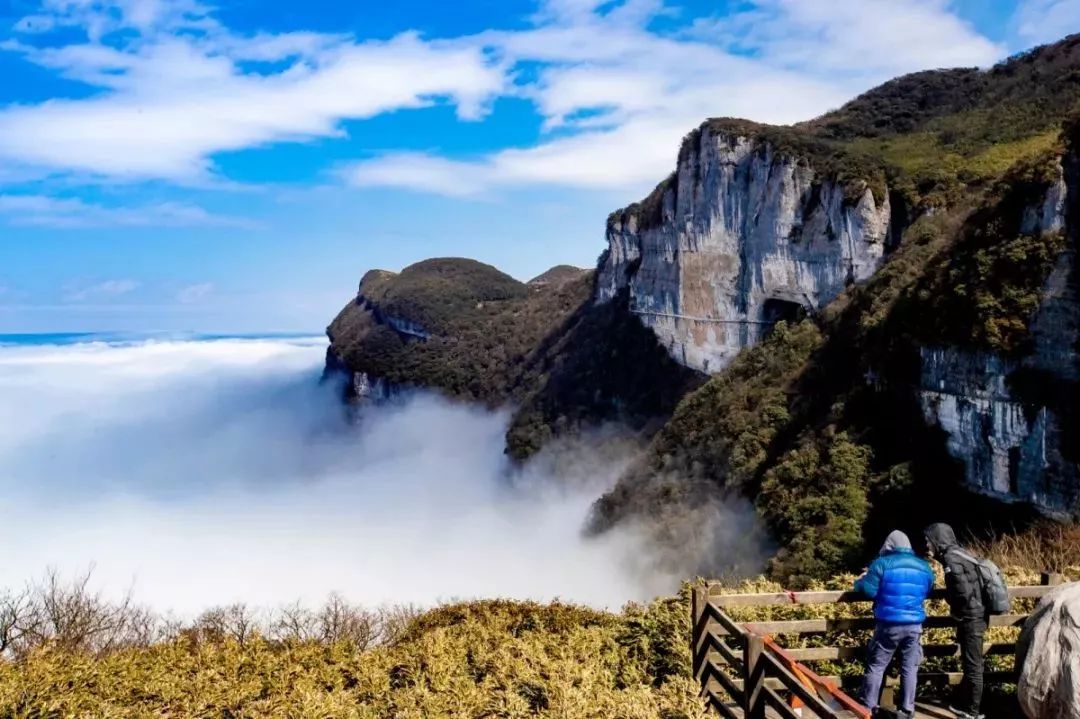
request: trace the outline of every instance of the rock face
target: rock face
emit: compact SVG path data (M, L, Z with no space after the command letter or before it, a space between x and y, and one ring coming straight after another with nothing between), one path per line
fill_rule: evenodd
M630 308L649 327L678 362L704 372L715 372L726 366L740 349L757 342L772 324L822 307L836 297L848 284L869 278L881 264L890 238L891 211L887 194L878 201L869 187L847 188L821 174L804 160L778 151L767 141L714 130L707 124L683 147L675 174L642 203L611 216L607 230L608 252L600 267L596 300L609 302L624 288L629 288Z
M1026 501L1049 514L1066 516L1080 514L1080 478L1075 460L1068 457L1066 424L1070 421L1070 388L1076 385L1078 365L1077 342L1080 337L1080 302L1077 291L1075 230L1067 227L1067 197L1074 196L1063 175L1048 189L1042 202L1024 209L1023 233L1066 232L1068 242L1046 284L1042 303L1031 325L1033 349L1025 356L1008 358L992 353L966 351L955 347L923 348L920 399L927 420L940 426L947 434L949 452L964 463L967 483L971 489L1000 499ZM1041 396L1027 396L1021 382L1026 375L1042 389Z
M1026 623L1017 646L1018 698L1025 715L1030 719L1080 719L1080 583L1072 583L1059 588L1044 598Z
M1053 409L1024 402L1013 395L1007 380L1020 366L993 354L965 352L955 348L929 348L922 351L922 388L920 398L927 420L941 427L947 435L949 453L964 462L966 482L970 489L1007 501L1026 501L1050 514L1071 515L1080 508L1080 489L1075 466L1061 456L1062 420Z

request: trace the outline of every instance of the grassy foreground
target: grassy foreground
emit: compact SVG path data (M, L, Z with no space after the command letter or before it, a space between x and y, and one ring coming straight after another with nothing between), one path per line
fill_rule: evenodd
M678 719L704 716L688 673L688 606L686 594L613 614L562 604L492 601L448 605L419 616L390 644L363 650L353 641L275 640L254 636L242 640L189 629L166 641L95 654L42 645L17 661L0 663L0 717L293 717L297 718L566 717L609 717Z
M381 618L333 598L320 612L306 614L294 606L278 613L276 621L262 625L240 606L209 611L192 624L153 635L124 628L118 641L75 641L81 628L98 626L87 617L142 616L128 608L120 612L83 591L85 583L68 586L52 582L28 600L45 608L35 613L33 642L9 645L0 666L0 719L182 717L334 719L341 718L531 717L657 719L694 719L706 716L690 673L689 639L690 583L685 584L677 595L612 613L566 604L492 600L450 604L422 613L392 610ZM996 559L1013 585L1038 583L1037 566L1061 570L1069 579L1080 580L1080 543L1076 527L1044 525L1036 530L983 542L975 549ZM737 621L866 616L869 605L792 605L731 609ZM865 632L783 638L786 646L864 646ZM863 672L860 662L817 662L819 673L855 678ZM777 592L783 586L759 578L730 585L731 593ZM855 577L846 575L810 585L814 589L847 589ZM955 659L937 658L925 661L925 670L956 670ZM952 643L953 631L927 630L926 644ZM1014 642L1019 630L995 628L987 641ZM992 669L1011 669L1012 656L991 657ZM948 613L943 601L927 607L934 616ZM0 601L0 629L4 629L4 605ZM1007 709L1011 701L990 701ZM924 686L923 697L935 691Z

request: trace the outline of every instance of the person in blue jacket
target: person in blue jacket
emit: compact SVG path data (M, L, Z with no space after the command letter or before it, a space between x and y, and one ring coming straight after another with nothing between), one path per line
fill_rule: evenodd
M900 653L901 681L901 700L897 717L901 719L910 719L914 714L918 667L922 658L921 640L922 626L926 616L924 604L934 584L935 577L928 563L914 553L909 537L901 531L893 531L888 536L877 557L862 576L855 583L855 590L874 600L875 633L868 647L867 665L862 694L862 703L876 715L885 672L894 654Z

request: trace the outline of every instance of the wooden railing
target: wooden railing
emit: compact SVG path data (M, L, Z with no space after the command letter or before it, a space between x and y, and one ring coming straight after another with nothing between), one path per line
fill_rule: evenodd
M870 602L864 595L852 591L788 592L765 594L723 594L718 585L702 585L694 588L692 607L692 648L694 673L710 706L727 719L760 719L768 715L789 719L869 717L867 710L842 691L838 677L820 677L802 662L859 660L866 653L863 646L817 646L785 649L772 639L772 635L806 635L874 629L873 617L801 619L737 622L725 611L733 608ZM1045 574L1042 585L1009 587L1011 599L1039 599L1062 581L1060 575ZM919 682L956 684L962 675L957 672L921 672ZM990 617L990 626L1021 627L1029 614L1014 613ZM936 657L958 655L957 644L932 644L923 646L925 656ZM1014 672L987 672L985 680L988 684L1016 681ZM988 655L1014 654L1015 644L991 644L984 647ZM924 623L925 628L942 628L956 625L949 617L931 616ZM944 590L934 590L930 599L944 599Z

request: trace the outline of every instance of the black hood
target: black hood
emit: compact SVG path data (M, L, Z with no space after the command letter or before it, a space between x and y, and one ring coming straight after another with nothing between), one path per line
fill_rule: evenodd
M958 542L954 531L950 525L943 523L935 523L926 528L924 535L929 547L934 553L939 555L953 547L958 546Z

